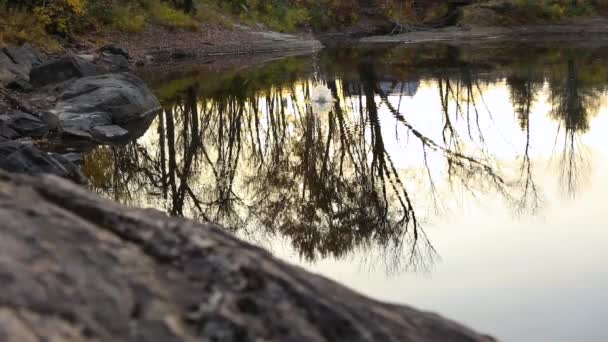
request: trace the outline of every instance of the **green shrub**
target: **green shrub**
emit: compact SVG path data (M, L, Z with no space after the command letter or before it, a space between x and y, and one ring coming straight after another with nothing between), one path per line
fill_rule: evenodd
M146 19L145 15L129 7L117 7L112 10L112 18L110 22L111 26L118 30L123 32L134 33L141 32L145 27L146 23Z
M233 23L231 19L227 14L222 12L217 6L210 4L199 2L196 6L196 13L195 18L199 21L208 24L215 24L225 28L229 28L233 27Z
M521 14L531 19L560 20L566 17L589 15L596 13L596 7L599 8L608 5L608 1L604 0L581 0L574 2L571 0L517 0L516 3L518 7L522 10Z
M152 21L163 26L174 28L190 29L194 30L198 27L197 23L190 15L185 13L182 11L173 8L163 2L154 2L148 11Z
M39 47L48 52L56 52L60 50L61 46L55 38L47 33L45 25L39 21L29 13L15 10L9 11L0 11L0 45L11 44L21 44L28 42Z

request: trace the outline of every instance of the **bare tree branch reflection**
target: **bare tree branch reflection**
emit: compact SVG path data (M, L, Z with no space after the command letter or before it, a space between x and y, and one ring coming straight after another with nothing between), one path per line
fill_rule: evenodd
M568 194L574 194L587 167L581 150L580 135L589 129L589 112L597 109L598 88L585 83L574 60L546 75L530 66L498 66L499 71L481 73L475 63L464 61L450 48L441 63L453 63L441 68L429 68L423 57L403 52L404 65L384 65L380 56L357 53L345 59L344 65L334 65L324 73L324 81L313 80L309 74L298 77L287 74L277 82L276 71L285 72L281 64L264 69L255 74L239 74L222 81L221 87L207 89L208 84L194 83L164 99L162 112L143 139L123 147L101 147L89 155L85 171L97 190L120 201L162 208L171 214L218 222L234 232L256 239L285 238L304 260L314 261L324 257L343 258L362 251L370 268L382 263L390 273L429 270L439 256L422 227L418 200L427 194L436 208L447 188L474 196L485 193L497 194L521 213L535 213L540 207L541 192L535 179L532 136L543 127L534 127L530 120L534 104L547 85L551 95L551 117L558 121L565 135L560 164L563 184ZM498 122L485 98L488 89L505 81L516 118L525 137L525 146L513 141L519 155L514 176L503 172L504 163L491 149L488 125ZM432 83L440 108L439 113L424 113L440 122L431 132L417 127L413 114L419 109L406 106L406 98L416 93L421 80ZM314 109L314 86L327 86L334 100L326 113ZM399 166L404 159L420 157L420 169ZM412 174L418 174L425 184L417 184ZM393 131L400 150L391 145ZM397 60L398 50L388 54L392 61ZM408 89L416 79L415 90ZM299 71L305 67L289 65Z
M511 99L521 129L525 132L526 138L525 146L520 168L520 182L523 189L520 197L516 204L517 210L521 213L529 212L536 213L540 205L540 199L536 183L533 176L533 164L530 157L531 141L530 117L532 104L535 100L538 90L533 83L533 75L529 71L523 76L514 75L506 79L509 87L511 95Z

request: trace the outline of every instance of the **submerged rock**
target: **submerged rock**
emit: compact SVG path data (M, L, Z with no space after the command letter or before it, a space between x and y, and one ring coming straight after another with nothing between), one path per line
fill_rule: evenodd
M15 141L0 142L0 169L10 172L27 174L32 175L50 173L62 177L70 179L79 183L84 183L85 179L77 167L68 159L59 154L42 152L30 142Z
M156 210L128 208L102 198L56 176L29 177L0 173L0 279L2 286L0 293L0 336L9 341L47 340L68 342L77 341L298 341L469 342L494 340L450 320L405 306L386 304L367 298L332 281L276 259L268 252L242 241L213 224L201 224L178 218L171 218Z

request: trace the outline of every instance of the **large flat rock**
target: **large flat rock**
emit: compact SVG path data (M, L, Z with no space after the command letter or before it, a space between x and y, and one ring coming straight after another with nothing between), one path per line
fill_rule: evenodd
M28 177L0 173L0 284L0 339L8 341L216 341L419 341L473 342L494 340L443 317L404 306L390 305L367 298L327 279L281 261L265 251L241 241L214 224L200 224L187 220L168 217L159 211L129 208L101 198L63 179L53 176Z
M99 137L103 141L104 134L100 134L94 127L115 126L127 130L137 122L150 122L149 118L155 114L160 108L160 103L140 78L128 73L114 73L80 78L73 82L61 95L58 102L49 112L57 116L60 126L67 132L79 131L94 137Z

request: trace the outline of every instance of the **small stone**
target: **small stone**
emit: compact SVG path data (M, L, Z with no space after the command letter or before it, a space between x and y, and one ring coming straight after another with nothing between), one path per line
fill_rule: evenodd
M110 44L103 46L100 50L100 51L105 52L107 52L114 55L121 55L128 59L130 58L130 54L129 53L126 49L112 44Z
M49 130L55 130L59 127L60 121L58 115L52 112L48 111L45 111L41 113L40 118L47 126Z
M97 126L92 129L93 136L98 139L101 140L114 141L130 137L129 136L129 132L123 128L119 126L115 125L109 125L107 126Z
M80 54L76 56L86 61L91 63L95 61L96 57L95 55L91 54Z
M74 128L63 128L62 132L64 136L68 137L69 138L73 138L87 140L93 140L93 139L92 135L84 131Z
M126 57L120 55L116 55L105 53L103 53L100 58L101 62L109 72L123 72L129 70L129 63Z
M71 152L67 153L61 154L62 157L74 164L78 164L82 163L83 159L83 154L81 153L74 152Z
M26 80L22 78L18 78L8 83L7 87L8 89L17 90L25 92L29 92L33 90L33 86Z

